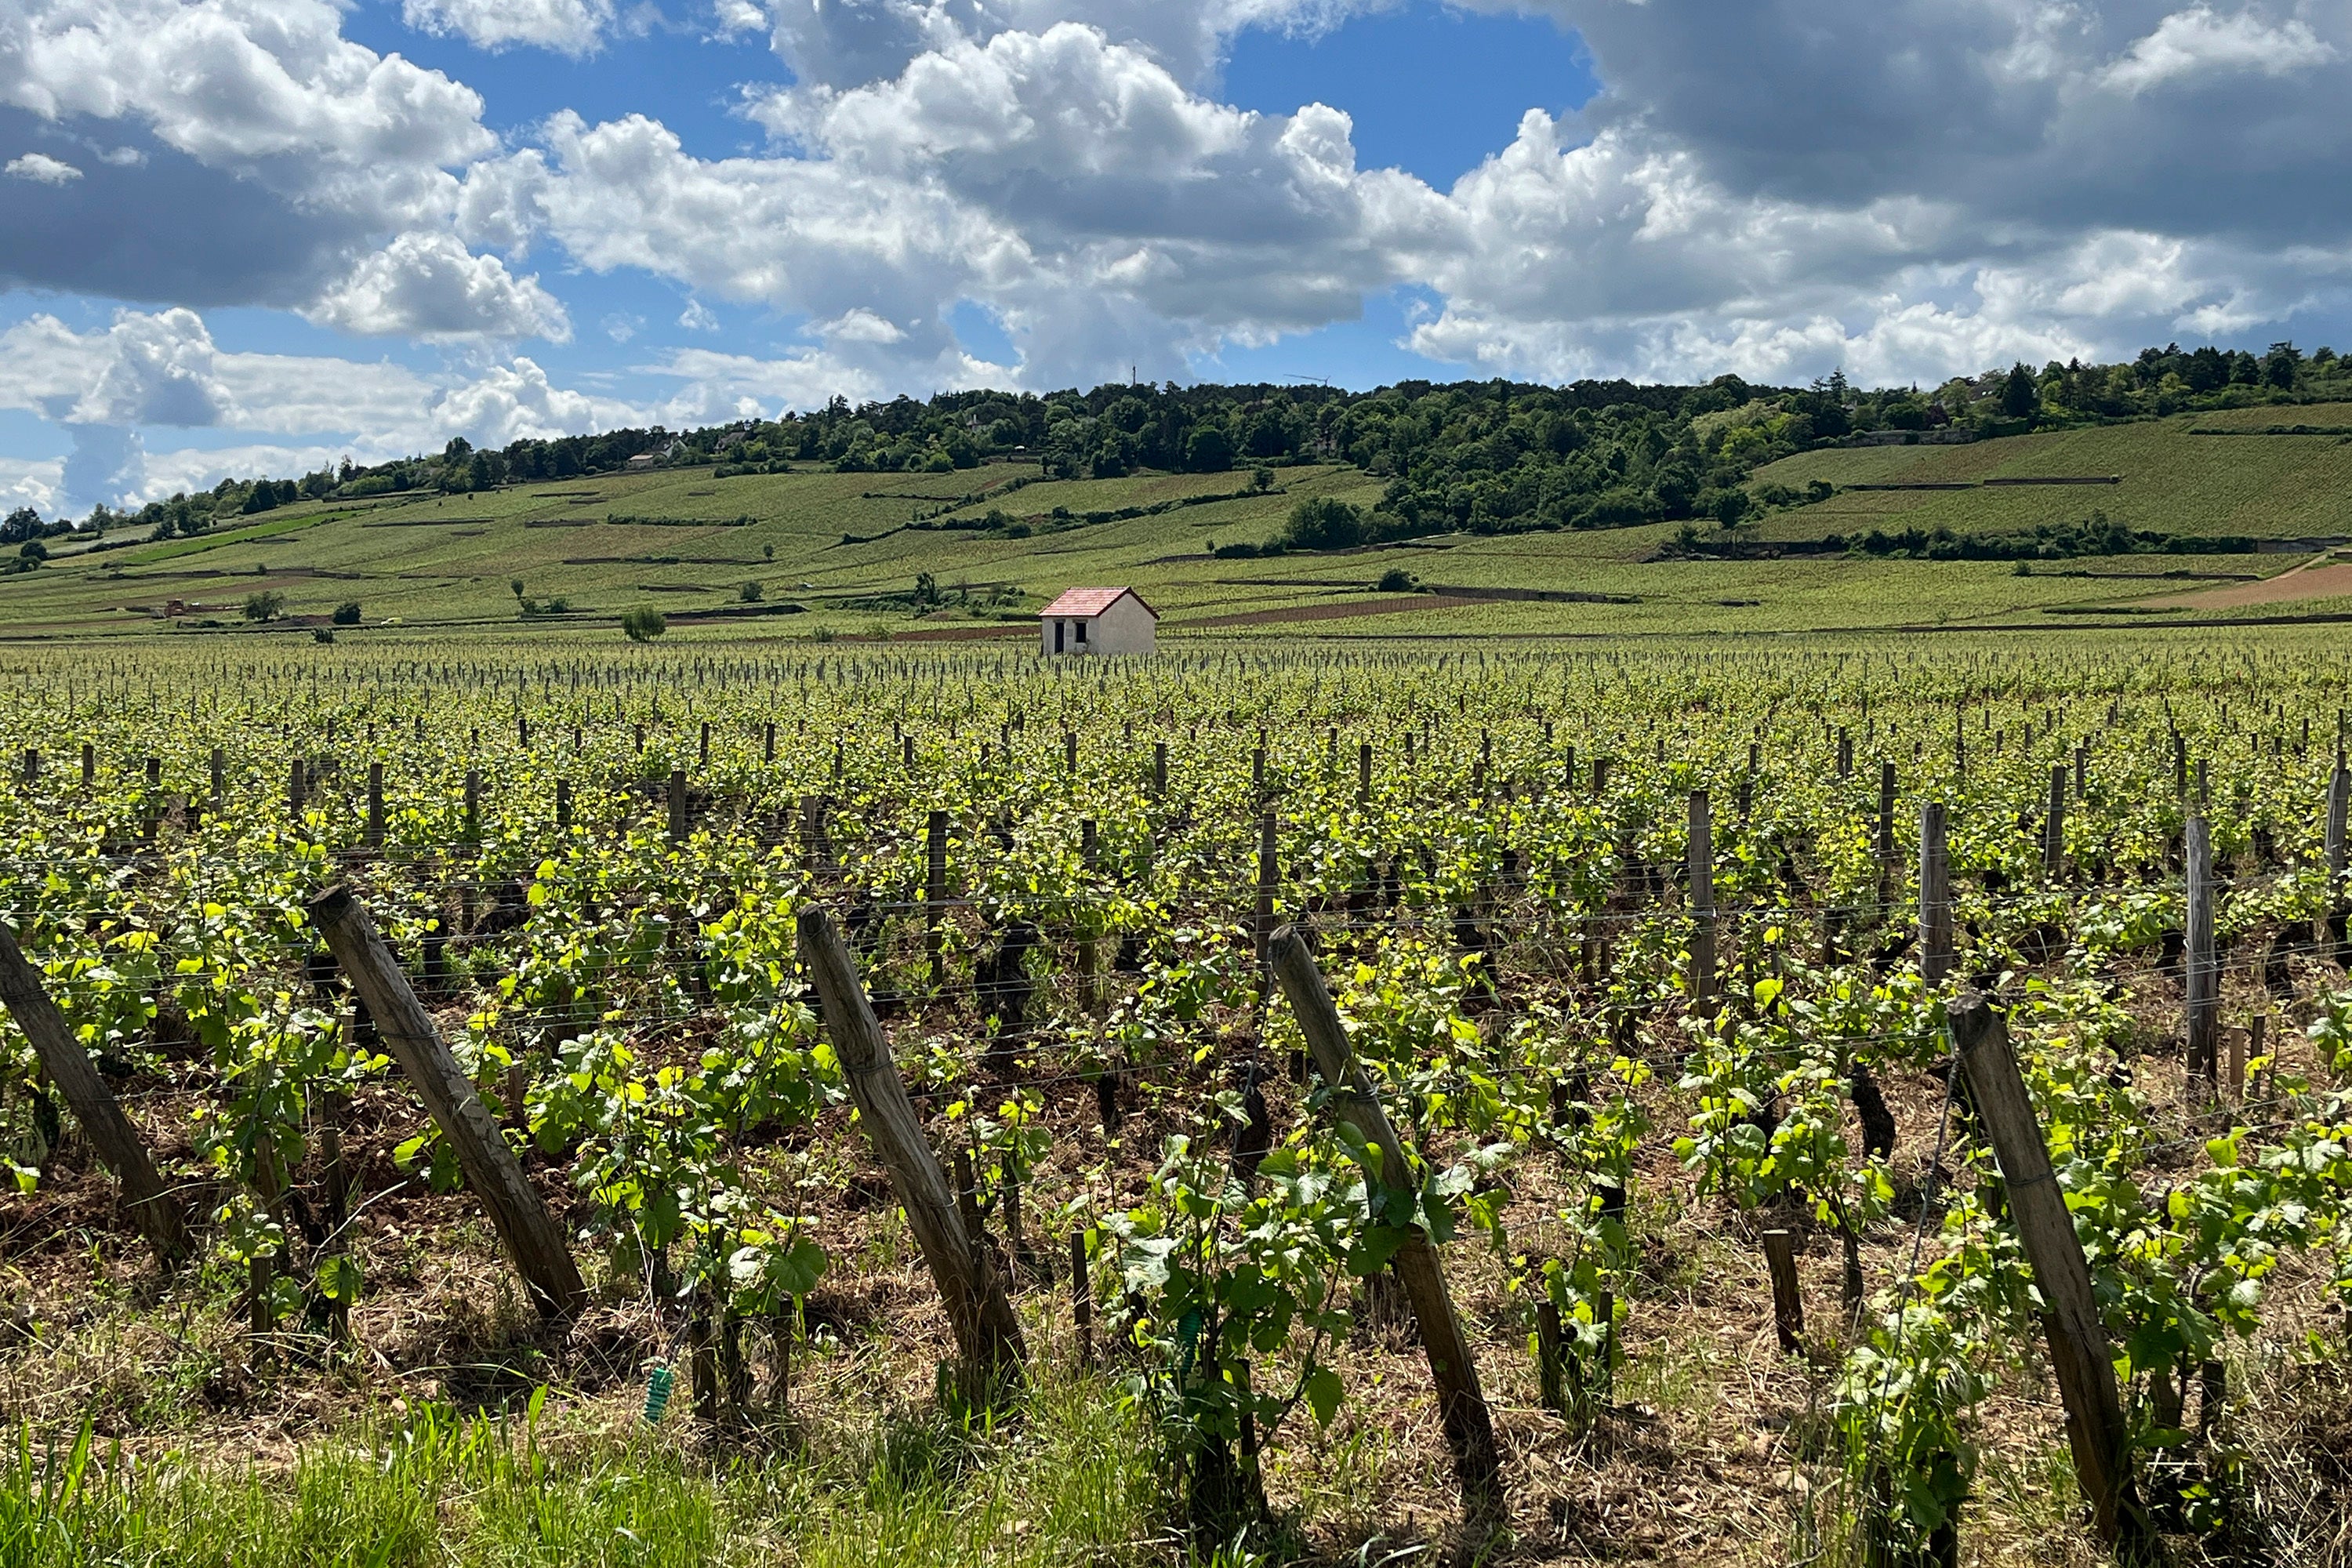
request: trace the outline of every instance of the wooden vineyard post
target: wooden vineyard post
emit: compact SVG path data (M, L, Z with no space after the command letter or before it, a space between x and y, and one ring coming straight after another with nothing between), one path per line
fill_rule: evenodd
M1168 746L1166 741L1154 742L1151 780L1151 795L1155 800L1164 798L1167 789L1168 767Z
M2126 1430L2109 1348L2083 1250L2011 1046L2005 1020L1982 996L1970 994L1960 998L1948 1016L1973 1099L1993 1144L2009 1205L2045 1308L2043 1321L2050 1356L2065 1408L2068 1441L2083 1492L2092 1505L2096 1532L2112 1546L2126 1533L2137 1540L2144 1529L2130 1492Z
M1004 1281L988 1254L969 1237L952 1193L895 1066L887 1036L875 1016L850 955L830 915L821 908L803 908L796 921L800 959L818 987L824 1022L864 1126L883 1163L940 1292L967 1370L984 1380L1018 1376L1027 1352Z
M0 1000L35 1049L44 1071L64 1094L70 1110L121 1186L124 1205L167 1268L184 1259L191 1250L183 1212L156 1173L147 1149L47 991L7 926L0 923Z
M1801 1350L1804 1327L1803 1308L1796 1261L1796 1234L1790 1229L1777 1228L1765 1231L1761 1237L1766 1256L1773 1296L1775 1326L1780 1346L1784 1352L1794 1353Z
M561 778L556 781L555 796L555 809L556 824L559 833L569 835L573 824L573 808L571 779Z
M216 808L223 800L226 793L226 756L224 748L216 746L210 751L210 798Z
M1402 1242L1391 1258L1391 1268L1403 1289L1416 1317L1439 1400L1441 1419L1469 1513L1475 1518L1499 1516L1503 1499L1499 1451L1474 1361L1444 1280L1435 1247L1420 1224L1407 1221ZM1354 1123L1367 1141L1380 1149L1383 1172L1402 1173L1410 1171L1402 1145L1355 1062L1350 1043L1310 948L1296 929L1286 926L1270 940L1273 964L1329 1091L1328 1107L1337 1120Z
M687 837L688 811L687 774L683 768L674 768L668 779L667 796L668 842L675 847L683 845Z
M931 984L935 990L944 989L946 983L941 926L948 897L947 860L949 814L943 809L933 809L928 816L926 832L925 933Z
M1360 743L1358 752L1357 802L1360 807L1368 805L1370 799L1373 761L1373 747L1368 742Z
M2348 770L2344 754L2339 751L2330 786L2326 814L2325 849L2327 870L2327 891L2321 928L2324 933L2332 932L2335 950L2333 955L2338 964L2352 968L2352 940L2347 940L2345 922L2348 905L2352 905L2352 886L2347 886L2347 806L2352 806L2352 770ZM2329 938L2323 933L2323 952Z
M1262 814L1255 919L1258 963L1262 968L1270 962L1269 945L1276 927L1276 900L1279 879L1279 863L1276 816L1270 808Z
M2064 825L2067 793L2067 768L2063 763L2052 765L2047 815L2044 825L2042 856L2045 877L2053 881L2061 876L2064 851Z
M385 811L383 791L383 763L379 761L370 763L368 772L365 840L370 848L380 850L384 844L386 834Z
M2209 1103L2217 1096L2218 1084L2219 969L2215 951L2211 844L2209 826L2202 816L2191 816L2185 830L2188 873L2184 990L2188 1071L2192 1092Z
M1897 769L1892 760L1882 763L1874 845L1878 868L1878 901L1882 907L1889 902L1898 868L1895 820L1897 789Z
M351 889L341 886L328 889L308 906L308 914L375 1025L380 1040L416 1089L457 1156L468 1187L484 1205L511 1256L537 1310L547 1319L567 1318L579 1309L587 1293L562 1232L533 1189L494 1121Z
M1073 1229L1069 1236L1073 1314L1081 1364L1090 1364L1093 1360L1092 1331L1094 1310L1085 1233L1079 1229Z
M1717 989L1717 923L1709 795L1704 789L1691 792L1688 802L1689 822L1686 855L1689 889L1689 909L1694 926L1690 953L1690 995L1695 1007L1714 1000Z
M1922 978L1933 985L1949 978L1954 966L1954 925L1947 842L1947 807L1943 802L1922 802L1920 813L1918 890L1918 934Z

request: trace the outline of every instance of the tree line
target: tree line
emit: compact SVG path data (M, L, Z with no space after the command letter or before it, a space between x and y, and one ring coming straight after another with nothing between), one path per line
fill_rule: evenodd
M1047 477L1115 479L1143 471L1216 472L1306 463L1347 463L1387 482L1376 505L1304 517L1268 546L1308 549L1459 530L1495 532L1685 521L1737 525L1760 506L1800 504L1808 497L1748 486L1757 468L1794 452L1869 431L1928 431L1958 425L1981 437L2213 407L2352 399L2352 364L2326 347L2307 355L2284 342L2262 353L2168 344L2112 364L2015 364L1935 387L1861 388L1836 373L1802 386L1764 386L1730 374L1686 386L1588 380L1555 386L1498 380L1445 384L1410 380L1360 394L1320 385L1112 385L1044 394L971 391L855 405L838 396L820 409L680 432L656 427L515 442L495 450L454 438L440 452L280 478L231 479L124 513L98 507L80 528L143 524L157 537L200 534L288 506L411 492L458 493L605 475L645 458L665 467L712 466L720 475L798 469L883 473L954 472L992 461L1034 462ZM56 531L28 508L0 524L0 544L16 544Z

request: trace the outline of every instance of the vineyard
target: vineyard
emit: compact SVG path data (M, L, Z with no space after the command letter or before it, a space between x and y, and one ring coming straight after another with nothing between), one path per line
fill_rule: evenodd
M0 1216L0 1563L1213 1562L2352 1563L2352 995L2342 649L2070 642L1905 650L1188 652L1066 670L990 651L751 647L14 652L0 671L0 1150L11 1178ZM325 1546L317 1532L368 1498L400 1516Z

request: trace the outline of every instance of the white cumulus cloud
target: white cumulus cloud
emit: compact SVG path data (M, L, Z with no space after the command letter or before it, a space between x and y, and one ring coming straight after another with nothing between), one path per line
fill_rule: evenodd
M0 172L10 177L48 185L63 185L83 178L83 172L76 165L37 152L24 153L0 166Z
M2323 65L2335 58L2336 50L2319 38L2307 23L2294 17L2274 26L2249 10L2223 16L2202 5L2166 16L2154 31L2138 40L2099 77L2105 85L2135 95L2174 81L2235 73L2278 77Z
M353 271L305 312L310 319L363 335L406 335L429 341L534 336L561 341L570 338L569 320L562 305L531 276L515 278L496 255L474 255L454 236L415 233L398 237L384 249L363 258Z
M595 53L615 17L612 0L404 0L403 18L409 26L436 35L457 34L479 48L495 50L523 44L578 58Z

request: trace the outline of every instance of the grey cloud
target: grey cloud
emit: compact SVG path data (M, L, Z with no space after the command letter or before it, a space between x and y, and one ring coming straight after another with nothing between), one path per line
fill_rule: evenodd
M122 299L208 306L232 304L298 305L310 297L341 268L344 256L363 239L362 226L346 216L303 207L257 184L142 137L142 161L92 160L79 179L56 185L12 185L7 195L8 221L0 225L0 284L61 289ZM0 106L0 144L66 128L49 127L24 110Z
M1812 205L1855 206L1893 195L1958 203L1981 224L2027 224L2071 233L2116 225L2173 232L2238 233L2270 243L2336 242L2344 229L2325 193L2343 191L2352 129L2336 109L2352 80L2345 9L2127 0L2067 5L2045 0L1489 0L1498 8L1544 10L1582 35L1606 89L1579 121L1589 132L1639 123L1695 155L1731 191Z

